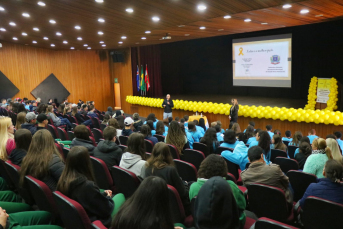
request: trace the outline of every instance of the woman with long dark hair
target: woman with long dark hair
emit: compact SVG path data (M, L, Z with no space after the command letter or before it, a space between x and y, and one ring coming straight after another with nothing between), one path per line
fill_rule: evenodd
M238 103L237 98L236 100L235 98L231 100L232 105L230 109L230 116L229 114L230 123L237 123L238 119L239 104Z
M147 117L146 121L143 123L146 124L146 122L151 121L153 122L153 127L155 130L158 119L156 118L154 113L150 113Z
M294 157L296 161L297 161L299 165L299 169L301 169L302 170L307 159L310 155L311 155L312 151L311 145L307 142L302 142L299 147L299 153Z
M144 122L144 124L150 125L149 126L151 130L152 135L158 134L156 132L157 126L157 124L155 129L153 121L149 120L149 121ZM163 126L164 129L164 125L163 122L161 121L157 121L162 123L163 124L159 124Z
M157 138L152 136L150 127L147 125L145 124L141 126L141 130L140 132L144 137L146 140L150 140L153 144L154 146L158 141L158 139Z
M292 146L299 146L300 142L300 140L303 136L301 132L300 131L296 131L291 142L287 145Z
M272 148L275 149L281 150L286 152L287 150L287 146L283 143L280 135L276 134L273 135L272 144Z
M255 133L254 128L253 126L248 126L245 132L247 139L248 139L246 144L250 144L251 142L256 141Z
M263 149L264 159L267 164L270 164L271 150L270 146L271 142L271 139L269 133L266 131L261 131L257 134L259 134L258 146L259 146Z
M158 121L156 127L156 129L155 134L160 135L166 136L168 132L165 131L165 127L163 122L162 121ZM151 125L154 123L150 122Z
M202 127L206 133L207 128L206 127L204 118L201 118L200 117L198 126Z
M217 137L216 130L213 128L208 128L206 132L205 133L204 138L203 136L200 142L205 144L207 146L209 154L213 154L219 146L220 144L217 139ZM209 155L204 155L207 156Z
M182 155L182 151L184 147L188 141L186 136L182 131L180 126L177 121L173 121L170 123L170 127L167 135L165 139L165 142L168 144L174 145L178 150L181 155Z

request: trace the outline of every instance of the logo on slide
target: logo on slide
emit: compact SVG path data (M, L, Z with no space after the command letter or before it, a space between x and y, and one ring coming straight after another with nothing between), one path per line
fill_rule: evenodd
M239 56L241 55L245 55L243 53L243 48L241 46L239 49L240 53L239 51Z
M272 64L276 65L280 63L280 56L278 55L274 55L269 59L271 60L271 64Z

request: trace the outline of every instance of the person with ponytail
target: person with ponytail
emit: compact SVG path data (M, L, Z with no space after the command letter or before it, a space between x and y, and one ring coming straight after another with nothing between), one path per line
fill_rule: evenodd
M324 178L324 176L322 172L326 162L330 159L333 159L332 155L331 150L327 145L326 140L322 138L318 138L320 139L317 139L318 144L317 149L312 151L312 154L308 157L304 166L304 168L303 172L305 172L313 174L317 176L317 178Z
M325 166L322 172L324 178L319 179L318 183L314 183L310 184L300 202L300 206L303 208L307 197L312 196L325 199L331 201L341 204L343 204L343 184L341 183L343 175L343 168L341 164L335 160L328 160L325 164Z

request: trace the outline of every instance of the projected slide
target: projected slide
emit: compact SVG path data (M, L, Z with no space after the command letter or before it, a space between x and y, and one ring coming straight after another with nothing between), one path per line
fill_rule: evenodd
M238 39L233 39L233 86L248 86L271 87L291 87L291 69L292 55L291 57L292 39L291 34L287 34L283 35L272 36Z

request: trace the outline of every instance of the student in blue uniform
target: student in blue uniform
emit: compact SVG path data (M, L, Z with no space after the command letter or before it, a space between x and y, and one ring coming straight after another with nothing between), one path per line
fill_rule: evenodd
M308 137L310 141L310 144L312 144L312 143L315 138L319 138L320 137L316 136L316 130L315 129L311 129L308 133Z
M267 131L271 139L272 139L272 138L274 134L272 131L272 125L267 125L266 128Z
M197 131L199 132L200 138L204 136L205 132L205 130L201 127L197 125L199 124L198 120L193 120L193 122L195 125Z
M251 126L255 132L254 126L255 128L255 122L251 121L250 120L248 127ZM242 132L246 133L247 129L246 129Z
M287 137L283 137L282 140L283 141L291 142L293 140L291 136L292 136L291 132L292 131L288 130L285 132L285 136Z
M333 134L335 135L337 139L336 139L339 146L340 148L342 153L343 147L343 141L341 140L342 134L340 131L338 131Z
M255 132L253 126L248 126L245 132L247 139L248 139L246 144L250 145L253 141L256 141Z
M221 125L216 125L215 127L217 139L219 142L224 141L221 127L219 126Z
M154 113L150 113L147 117L146 121L142 124L147 124L145 123L150 120L154 123L153 124L154 129L156 129L156 125L158 121L158 119L156 118Z
M199 142L201 137L203 136L200 137L200 135L199 131L197 131L196 127L194 123L195 122L189 122L188 125L188 131L192 136L194 140L194 142Z
M230 129L230 130L225 131L224 136L224 142L219 146L224 147L225 147L234 149L238 143L240 141L237 141L235 132L234 131Z

